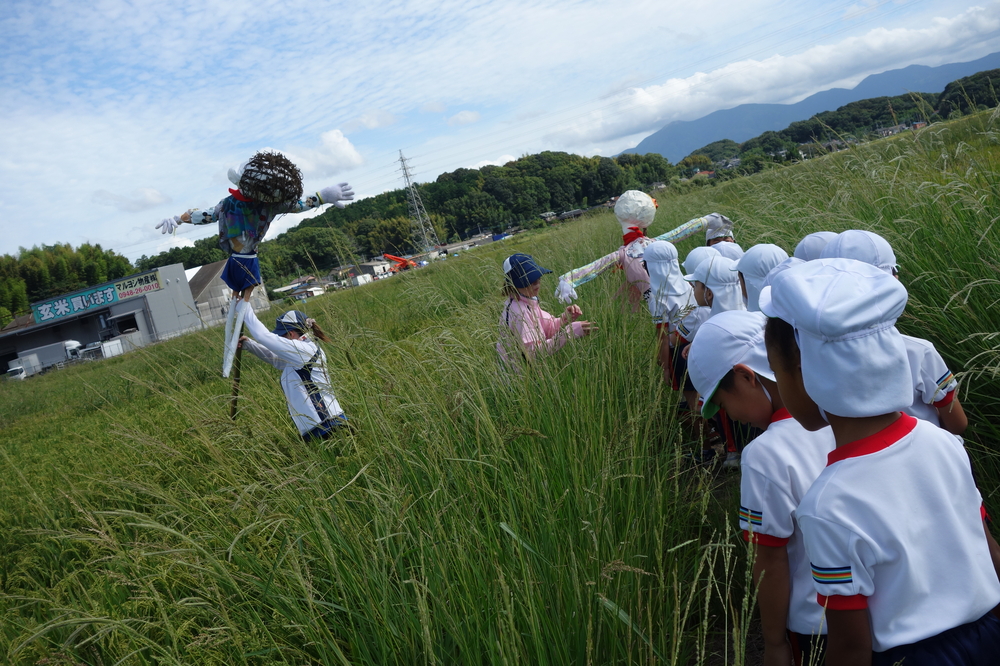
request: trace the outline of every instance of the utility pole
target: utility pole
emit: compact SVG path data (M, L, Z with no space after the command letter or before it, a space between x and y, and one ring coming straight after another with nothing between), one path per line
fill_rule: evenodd
M408 203L411 219L411 234L415 244L425 252L429 252L436 246L440 244L433 226L423 205L418 191L411 177L407 161L400 149L400 162L408 198Z

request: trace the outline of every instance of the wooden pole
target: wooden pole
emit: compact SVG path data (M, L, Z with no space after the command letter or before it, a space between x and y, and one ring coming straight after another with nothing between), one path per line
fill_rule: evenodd
M230 418L235 421L236 418L240 383L242 346L240 343L235 352L233 364L233 386L230 410ZM237 336L241 337L243 333L243 326L241 326Z

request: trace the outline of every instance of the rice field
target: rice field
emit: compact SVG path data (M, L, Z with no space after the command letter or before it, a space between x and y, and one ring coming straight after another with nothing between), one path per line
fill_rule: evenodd
M231 384L219 376L223 330L210 329L115 358L0 386L0 662L17 664L754 664L753 596L746 549L736 530L737 483L687 464L682 455L697 448L677 419L676 398L662 383L649 317L624 311L615 297L621 274L605 276L580 288L580 306L601 331L535 363L530 373L510 375L496 361L502 261L512 251L528 252L557 274L612 251L621 239L611 212L506 240L389 280L311 300L305 308L336 340L325 347L338 396L356 429L319 445L301 443L289 420L275 370L246 355L237 421L227 418ZM901 330L933 341L962 380L961 397L972 422L968 439L989 510L1000 512L996 439L1000 414L1000 341L997 337L1000 249L992 226L1000 217L997 115L986 113L661 201L653 235L713 210L735 219L739 243L774 242L790 251L801 236L814 230L873 229L893 243L911 297ZM543 277L542 306L556 313L555 276Z

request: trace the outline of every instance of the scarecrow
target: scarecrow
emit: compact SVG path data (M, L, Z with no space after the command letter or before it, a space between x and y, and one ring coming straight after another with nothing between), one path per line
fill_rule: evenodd
M286 156L274 151L260 151L239 167L228 171L229 180L238 188L229 190L230 195L211 208L189 210L178 216L164 219L155 227L165 233L171 233L182 223L201 225L218 222L219 245L229 256L221 277L232 291L232 301L227 313L222 375L229 377L252 292L261 282L257 250L273 220L283 213L298 213L332 203L341 208L355 195L347 183L331 186L304 198L301 172Z

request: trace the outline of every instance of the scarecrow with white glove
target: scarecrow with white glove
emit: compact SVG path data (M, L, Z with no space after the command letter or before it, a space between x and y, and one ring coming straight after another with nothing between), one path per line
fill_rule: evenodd
M273 220L280 214L302 212L331 203L341 208L355 196L348 183L331 186L304 198L301 172L288 158L278 152L260 151L238 168L229 170L229 179L239 189L229 189L230 195L213 207L202 209L191 209L180 215L164 219L155 226L165 234L173 232L181 223L201 225L217 222L219 230L219 245L229 256L221 277L232 291L232 302L227 315L222 376L228 377L242 330L243 322L253 289L261 283L257 249Z
M645 230L652 223L658 206L655 199L644 193L636 190L629 190L620 196L615 206L615 213L623 230L623 245L615 251L580 268L574 269L560 276L555 295L561 303L570 303L579 296L575 288L592 280L609 269L624 268L629 286L629 299L634 308L641 300L648 300L650 288L648 275L642 265L644 248L655 241L679 242L705 229L708 245L716 238L720 240L732 240L732 222L724 216L714 213L691 220L661 235L652 238L645 236Z

